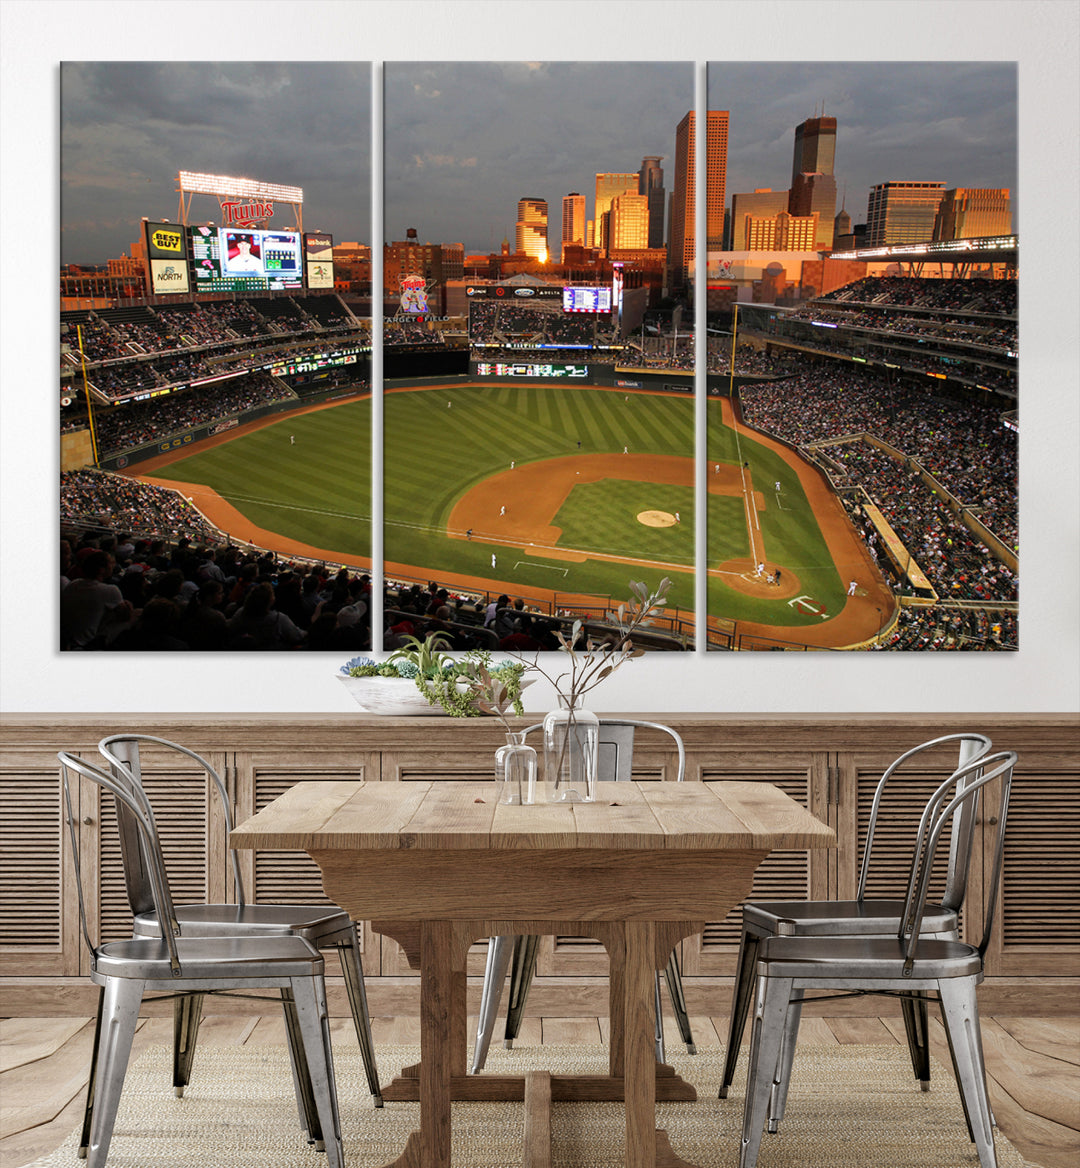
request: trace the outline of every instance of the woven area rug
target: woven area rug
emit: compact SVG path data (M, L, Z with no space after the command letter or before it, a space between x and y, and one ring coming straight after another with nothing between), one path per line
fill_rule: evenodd
M759 1166L772 1168L978 1168L974 1146L968 1142L962 1109L950 1075L935 1063L932 1090L924 1095L913 1078L904 1046L804 1045L797 1051L786 1115L779 1134L763 1136ZM171 1051L165 1046L148 1048L129 1069L108 1160L109 1168L321 1168L327 1161L307 1144L299 1129L286 1047L215 1047L205 1044L198 1049L191 1083L181 1100L170 1088ZM669 1051L669 1063L698 1090L699 1101L657 1104L658 1127L666 1128L675 1154L702 1168L733 1168L737 1164L746 1069L745 1052L729 1099L715 1097L722 1069L722 1047L690 1056ZM419 1104L389 1103L379 1111L372 1106L357 1047L342 1043L335 1056L347 1168L380 1168L396 1159L419 1120ZM621 1103L555 1103L552 1109L552 1147L554 1168L616 1168L621 1164L624 1133ZM456 1168L513 1168L521 1163L524 1107L520 1102L454 1103L453 1108L453 1162ZM599 1046L546 1046L491 1050L486 1069L493 1073L520 1073L535 1067L561 1073L604 1073L607 1067L607 1051ZM383 1083L420 1057L416 1046L381 1046L377 1053ZM56 1152L35 1162L32 1168L74 1168L77 1131ZM1025 1168L1025 1161L1000 1133L995 1133L999 1168Z

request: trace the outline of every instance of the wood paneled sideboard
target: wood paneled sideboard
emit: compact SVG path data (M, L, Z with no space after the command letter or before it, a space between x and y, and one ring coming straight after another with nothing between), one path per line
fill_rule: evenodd
M837 830L837 850L773 855L756 874L755 896L820 897L854 895L870 800L881 771L896 755L925 740L962 729L987 733L997 748L1018 751L1001 904L982 993L988 1010L1001 1013L1080 1012L1080 724L1075 716L1055 714L633 715L670 724L685 738L688 781L733 779L773 782ZM77 898L62 814L57 749L96 757L99 738L124 731L151 733L183 743L207 757L226 780L239 822L297 782L344 777L396 783L431 778L489 779L502 734L493 719L380 718L349 712L340 715L198 714L6 715L0 728L0 1013L14 1015L90 1014L96 1000L79 931ZM177 897L180 901L228 900L225 832L200 773L179 756L148 753L146 767ZM545 938L529 1003L530 1013L568 1016L606 1014L606 955L597 943L578 937ZM113 808L90 783L80 789L77 815L84 859L84 895L93 927L105 938L124 936L131 924L120 872ZM690 1013L726 1014L737 947L737 913L682 943L684 980ZM418 979L396 944L364 927L364 962L371 1008L375 1014L407 1014L418 1010ZM304 853L262 852L241 854L248 896L251 900L312 901L322 898L318 871ZM884 824L875 845L875 894L906 879L910 834ZM673 780L675 763L664 736L638 731L633 767L635 779ZM955 766L955 752L936 754L906 790L911 808ZM978 839L965 919L978 934L989 849ZM470 957L470 995L479 993L485 951L478 944ZM344 1011L340 979L330 978L331 1005ZM227 1008L258 1010L257 1004L237 1002Z

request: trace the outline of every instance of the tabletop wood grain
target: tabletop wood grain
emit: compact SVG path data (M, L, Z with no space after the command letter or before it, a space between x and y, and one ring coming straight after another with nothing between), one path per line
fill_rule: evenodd
M453 780L398 783L343 780L300 782L233 831L229 839L234 847L315 851L428 849L447 850L541 850L586 849L639 850L805 849L836 846L834 831L773 785L757 782L670 783L645 781L600 784L596 803L511 806L496 803L493 783Z

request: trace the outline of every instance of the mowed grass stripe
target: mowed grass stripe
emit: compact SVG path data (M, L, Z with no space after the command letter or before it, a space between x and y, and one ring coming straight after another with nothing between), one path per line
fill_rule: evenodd
M189 456L157 472L157 477L207 484L241 511L253 524L297 540L355 555L370 555L370 411L366 403L348 403L334 409L286 417L236 441ZM241 529L231 533L246 539L250 533Z
M648 569L602 560L545 560L541 550L486 543L479 532L471 542L446 536L446 521L453 504L476 482L525 462L576 454L579 436L583 452L623 450L693 457L693 398L640 394L556 384L547 386L444 387L385 395L385 548L387 560L413 564L432 579L444 570L504 582L508 591L531 584L625 599L628 578L651 578ZM345 554L370 555L370 405L364 401L284 418L256 432L175 462L158 476L210 485L259 526ZM770 561L797 572L803 589L831 612L839 612L846 584L832 564L796 475L781 457L741 432L742 450L766 506L759 515ZM692 561L692 500L665 484L610 483L622 501L588 502L581 516L587 545L675 564ZM814 624L820 620L778 601L745 597L710 575L707 602L710 614L782 625ZM709 496L707 562L712 565L749 554L742 498ZM709 402L709 460L736 463L735 435L721 421L719 400ZM642 488L652 508L681 512L681 529L646 529L635 520ZM671 603L690 609L694 602L692 573L675 572ZM783 486L779 507L773 484L778 478ZM564 535L562 547L580 546Z
M558 513L555 521L563 530L562 543L599 553L646 559L662 563L692 567L694 560L693 519L693 488L666 484L607 479L574 487ZM679 514L681 522L666 528L647 526L636 520L636 515L647 510L667 511L671 515Z
M582 451L593 452L611 449L611 434L609 429L602 424L595 412L589 409L589 394L562 398L561 404L565 421L565 432L573 436L576 441L582 442Z

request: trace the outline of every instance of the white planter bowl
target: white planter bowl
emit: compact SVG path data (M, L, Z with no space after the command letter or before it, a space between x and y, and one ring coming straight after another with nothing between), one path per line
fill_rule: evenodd
M351 677L340 673L336 675L358 705L364 710L372 714L384 716L446 716L440 704L431 705L418 689L413 679L405 678L367 677ZM523 690L536 679L527 678L522 681Z
M444 715L440 705L431 705L410 678L352 677L338 673L338 678L358 705L369 713L383 716L418 715Z

